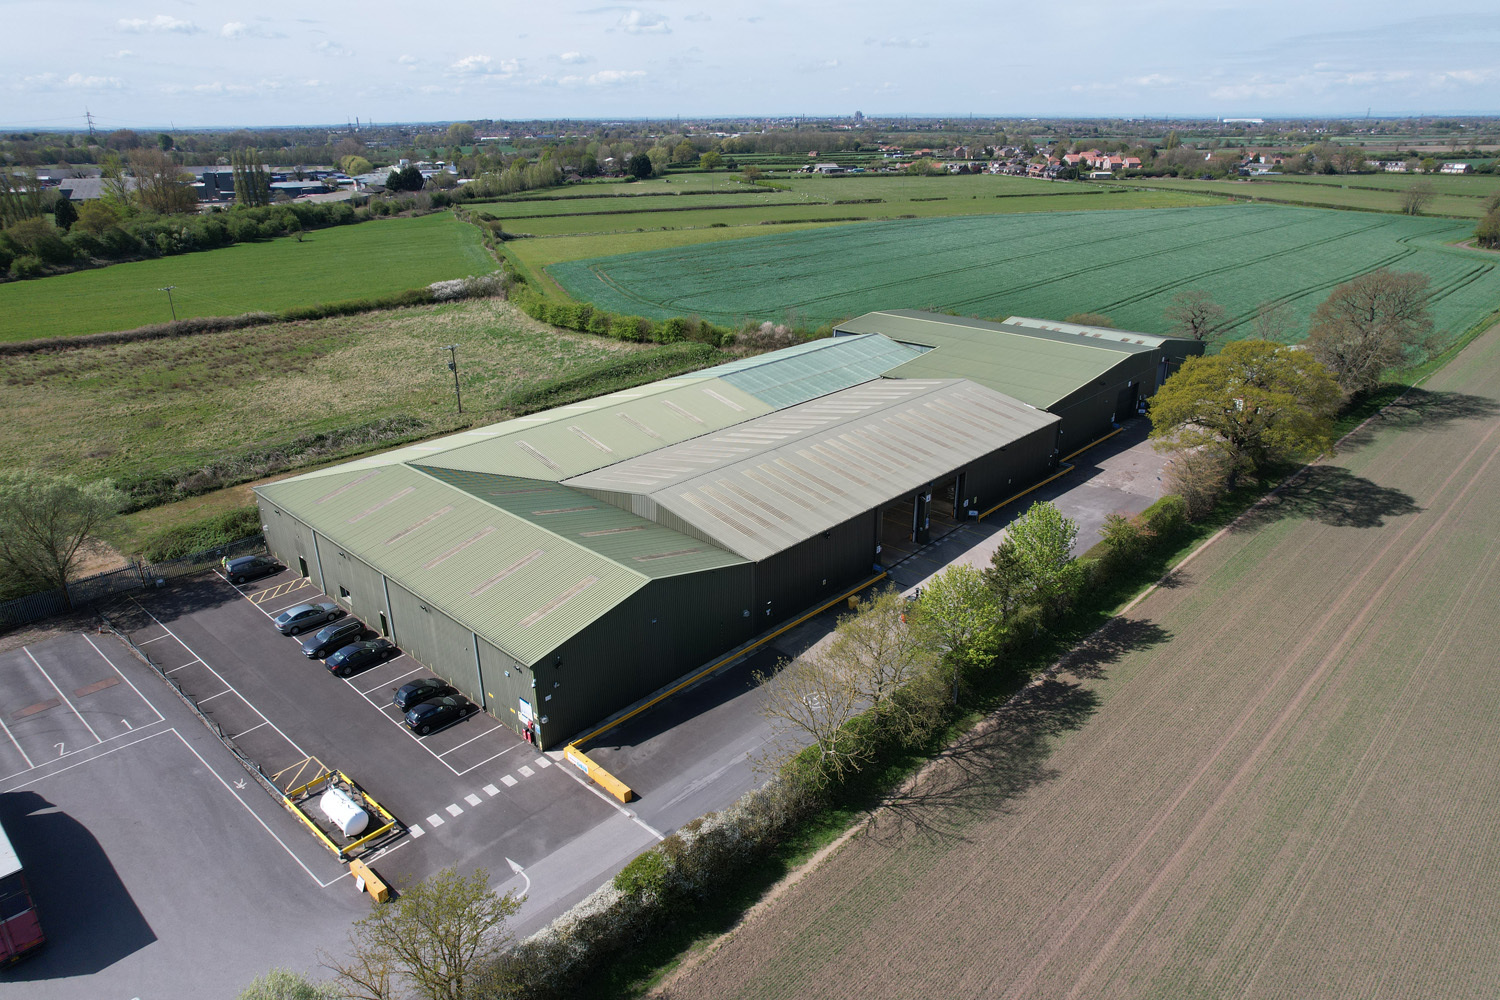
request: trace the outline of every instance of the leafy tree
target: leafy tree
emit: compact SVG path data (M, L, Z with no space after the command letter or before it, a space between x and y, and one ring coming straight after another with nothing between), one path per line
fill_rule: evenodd
M698 160L698 152L689 140L684 139L672 148L671 157L672 163L685 164L692 164Z
M896 695L931 665L931 657L922 647L906 620L907 602L896 590L888 588L860 603L857 612L840 619L829 647L829 657L849 671L850 681L860 704L872 706L881 723L905 729L911 718L896 704Z
M341 1000L341 994L329 984L311 982L305 976L287 969L276 968L252 981L238 996L237 1000Z
M996 595L979 570L966 564L953 564L931 579L925 587L911 617L913 629L919 640L953 673L953 701L957 703L962 674L990 665L997 654L1005 629Z
M1332 374L1308 352L1264 341L1247 340L1227 343L1219 354L1188 358L1151 399L1149 414L1153 425L1150 437L1160 442L1159 447L1176 450L1200 448L1221 456L1228 470L1230 489L1240 473L1256 471L1269 463L1325 449L1331 445L1332 420L1341 396Z
M271 203L270 178L259 152L251 147L245 146L232 151L231 162L236 205L251 207L262 207Z
M399 982L408 987L408 994L427 1000L461 1000L506 989L496 965L512 939L504 923L518 911L523 900L508 892L503 896L490 892L488 871L481 869L466 877L450 867L403 890L394 902L374 905L371 914L355 922L350 936L351 956L347 961L323 955L344 995L369 1000L387 1000L398 995L394 988Z
M596 176L600 173L597 158L592 154L586 154L582 158L580 164L580 175L586 177L592 177Z
M373 170L373 166L369 160L359 154L349 154L342 157L339 162L341 171L347 175L354 176L368 173Z
M665 146L656 145L647 150L647 155L652 165L654 174L661 175L667 172L671 162L671 151Z
M0 169L0 227L8 227L21 220L41 216L43 212L41 189L33 170L17 172L7 168Z
M191 186L192 178L166 153L159 149L143 148L131 153L129 162L136 181L135 195L141 207L148 211L166 215L197 211L198 199Z
M1429 278L1420 272L1394 272L1383 268L1360 276L1335 288L1313 314L1308 343L1314 357L1332 371L1346 394L1372 389L1387 369L1418 360L1430 348L1433 323L1429 311Z
M59 197L53 208L53 214L54 222L58 229L67 232L78 219L79 214L77 209L69 198Z
M1204 342L1218 334L1228 323L1228 312L1213 300L1208 292L1200 290L1188 290L1175 295L1163 313L1175 336Z
M1404 214L1413 215L1421 215L1424 209L1436 194L1436 190L1432 183L1424 180L1413 184L1402 194L1402 210Z
M762 178L763 172L759 167L752 165L745 168L742 175L745 183L755 184Z
M426 182L422 175L419 168L413 163L395 170L387 177L386 189L393 192L410 191L421 191Z
M1422 172L1430 174L1438 172L1439 168L1437 160L1432 157L1425 157L1420 161Z
M170 134L164 133L159 133L157 137L157 143L160 150L164 152L172 150L175 144L174 138Z
M651 158L647 154L638 153L631 156L628 162L627 169L631 176L638 179L646 179L652 176L655 171Z
M102 199L83 202L77 209L78 217L75 225L86 232L97 236L120 223L120 215L111 205Z
M109 149L116 150L129 150L141 147L141 141L139 136L135 131L128 129L121 129L109 133L104 139L104 146Z
M71 475L55 476L29 470L0 472L0 565L18 577L36 581L50 588L66 588L81 550L99 528L123 508L125 499L109 480L88 484Z
M448 142L454 146L465 146L470 145L474 142L475 132L473 125L466 123L453 123L448 126L447 131Z
M719 152L711 150L702 154L698 159L699 166L708 171L713 171L723 164L723 157Z
M1500 249L1500 208L1490 211L1480 222L1476 228L1475 235L1476 243L1481 247L1492 249Z
M1009 526L1003 547L1010 546L1010 552L1000 561L992 560L990 581L996 581L1006 566L1013 575L1010 586L1012 594L1019 590L1024 602L1054 614L1067 606L1081 582L1071 553L1078 534L1078 523L1066 517L1051 503L1041 501L1035 503Z

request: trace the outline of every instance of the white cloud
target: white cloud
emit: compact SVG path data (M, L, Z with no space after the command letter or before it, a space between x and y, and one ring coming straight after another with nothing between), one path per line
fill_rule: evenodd
M621 30L631 34L650 33L669 33L666 16L647 12L637 9L630 9L621 16L617 26Z
M153 18L120 19L117 23L117 30L129 33L162 32L171 32L187 34L197 33L201 30L193 22L179 19L159 13Z
M571 51L560 54L558 58L562 63L570 65L577 65L586 63L591 61L587 56L575 51Z
M684 16L684 20L693 23L704 23L712 20L709 14L702 12L698 12Z
M123 85L119 78L104 76L87 76L76 72L71 74L63 81L67 86L80 89L120 89Z
M612 86L632 82L643 78L647 75L644 71L636 70L624 71L618 70L603 70L587 76L586 83L591 86Z
M235 21L226 23L222 27L220 33L223 38L241 38L250 37L268 39L276 39L288 37L282 33L258 25Z
M247 27L243 22L228 22L223 25L220 33L222 37L229 38L233 38L242 36L246 33Z
M107 58L116 59L125 59L132 58L136 55L132 50L126 49L121 49L107 56Z
M324 40L317 43L314 47L316 51L325 55L336 57L351 57L355 55L354 51L343 46L335 42L327 40Z
M449 66L450 71L458 74L509 77L519 71L519 63L515 60L502 60L497 63L487 55L477 54L463 57Z
M878 45L882 47L893 48L916 49L928 47L928 43L924 40L916 38L891 37L883 40L870 39L866 41L866 45Z
M417 58L409 54L403 54L397 58L397 62L402 65L411 66L417 64L418 60Z

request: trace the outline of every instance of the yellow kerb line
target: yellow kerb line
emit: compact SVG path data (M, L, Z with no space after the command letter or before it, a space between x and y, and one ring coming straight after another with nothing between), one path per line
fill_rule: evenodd
M728 663L738 659L758 647L865 589L886 578L888 573L882 572L813 610L746 646L731 653L651 700L579 739L573 741L567 746L580 751L583 744L651 707Z

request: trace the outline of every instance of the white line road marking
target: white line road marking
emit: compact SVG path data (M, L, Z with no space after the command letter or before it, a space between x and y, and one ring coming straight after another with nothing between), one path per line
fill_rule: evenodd
M231 740L235 740L269 724L269 721L265 721L230 737Z
M440 758L447 755L494 732L494 728L485 731L458 745L438 755Z
M273 619L283 612L306 603L313 603L313 602L302 600L297 600L276 610L266 612L263 611L268 617Z
M543 768L550 767L552 762L544 756L540 756L536 759L536 763L539 768Z
M499 780L508 787L513 787L518 783L516 779L509 775L505 775Z
M158 721L164 721L164 716L150 700L146 698L127 676L99 648L86 634L80 633L90 645L132 689L158 716Z
M215 675L229 689L235 691L247 705L291 745L295 751L305 757L312 756L265 716L249 699L245 697L216 670L193 651L180 637L176 637L174 633L150 612L132 598L133 602L159 625L175 636L180 645Z
M643 821L632 811L626 808L610 796L605 793L571 767L562 767L561 771L584 788L649 833L658 841L663 841L665 836Z
M426 817L426 821L430 827L436 828L444 824L445 822L438 814L433 814Z
M480 805L482 801L479 796L471 793L465 796L465 800L471 807Z
M159 641L171 637L168 633L150 640L137 641L135 644L141 646Z
M397 681L414 673L420 672L423 668L417 667L385 682L367 691L361 691L360 693L367 696L392 684Z
M510 752L523 744L517 743L485 759L480 761L461 771L454 771L459 776L466 774Z
M488 795L492 797L498 795L499 789L492 784L488 784L481 789Z
M419 838L424 835L426 831L419 825L413 825L408 828L408 832L412 838Z
M461 807L455 804L450 804L445 807L450 816L455 817L461 815L464 811Z
M163 671L164 673L169 675L194 664L202 664L206 666L201 659L195 658L178 667Z
M232 693L227 689L214 695L197 700L199 705L220 697L225 694Z
M528 766L523 765L517 769L519 774L524 777L532 777L536 772Z
M34 768L35 765L15 738L9 729L4 723L3 718L0 718L0 727L10 739L13 744L24 759L29 769Z
M104 742L79 712L73 704L56 684L30 651L24 645L22 649L58 694L61 699L73 712L95 738L98 743Z

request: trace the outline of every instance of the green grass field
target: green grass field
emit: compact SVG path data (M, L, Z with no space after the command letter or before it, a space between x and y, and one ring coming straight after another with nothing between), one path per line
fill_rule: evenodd
M1402 212L1403 191L1409 186L1320 183L1307 178L1292 180L1199 180L1168 178L1144 178L1120 182L1141 189L1161 191L1177 191L1280 203L1381 212L1398 214ZM1439 177L1433 177L1434 186L1439 191L1423 209L1425 215L1478 219L1485 215L1484 200L1493 191L1472 184L1470 194L1445 193L1451 186L1438 186ZM1346 178L1329 178L1330 181L1354 179L1354 174ZM1448 180L1464 180L1458 176Z
M386 219L310 232L302 243L291 237L0 285L0 341L18 341L125 329L171 320L167 295L158 289L172 284L177 318L269 311L388 294L445 279L493 271L495 264L481 244L477 228L458 221L449 211L419 217Z
M1012 314L1058 319L1081 311L1107 314L1122 328L1165 333L1164 309L1176 293L1189 289L1205 289L1227 308L1239 325L1231 336L1246 336L1260 304L1280 301L1302 323L1333 286L1379 266L1423 271L1434 281L1434 312L1440 330L1457 335L1500 306L1500 257L1445 245L1468 234L1469 225L1446 220L1258 205L1223 205L1203 208L939 218L832 227L718 244L661 250L554 264L549 272L571 295L612 311L657 317L693 314L720 323L791 316L806 324L824 323L878 309L920 308L991 317Z

